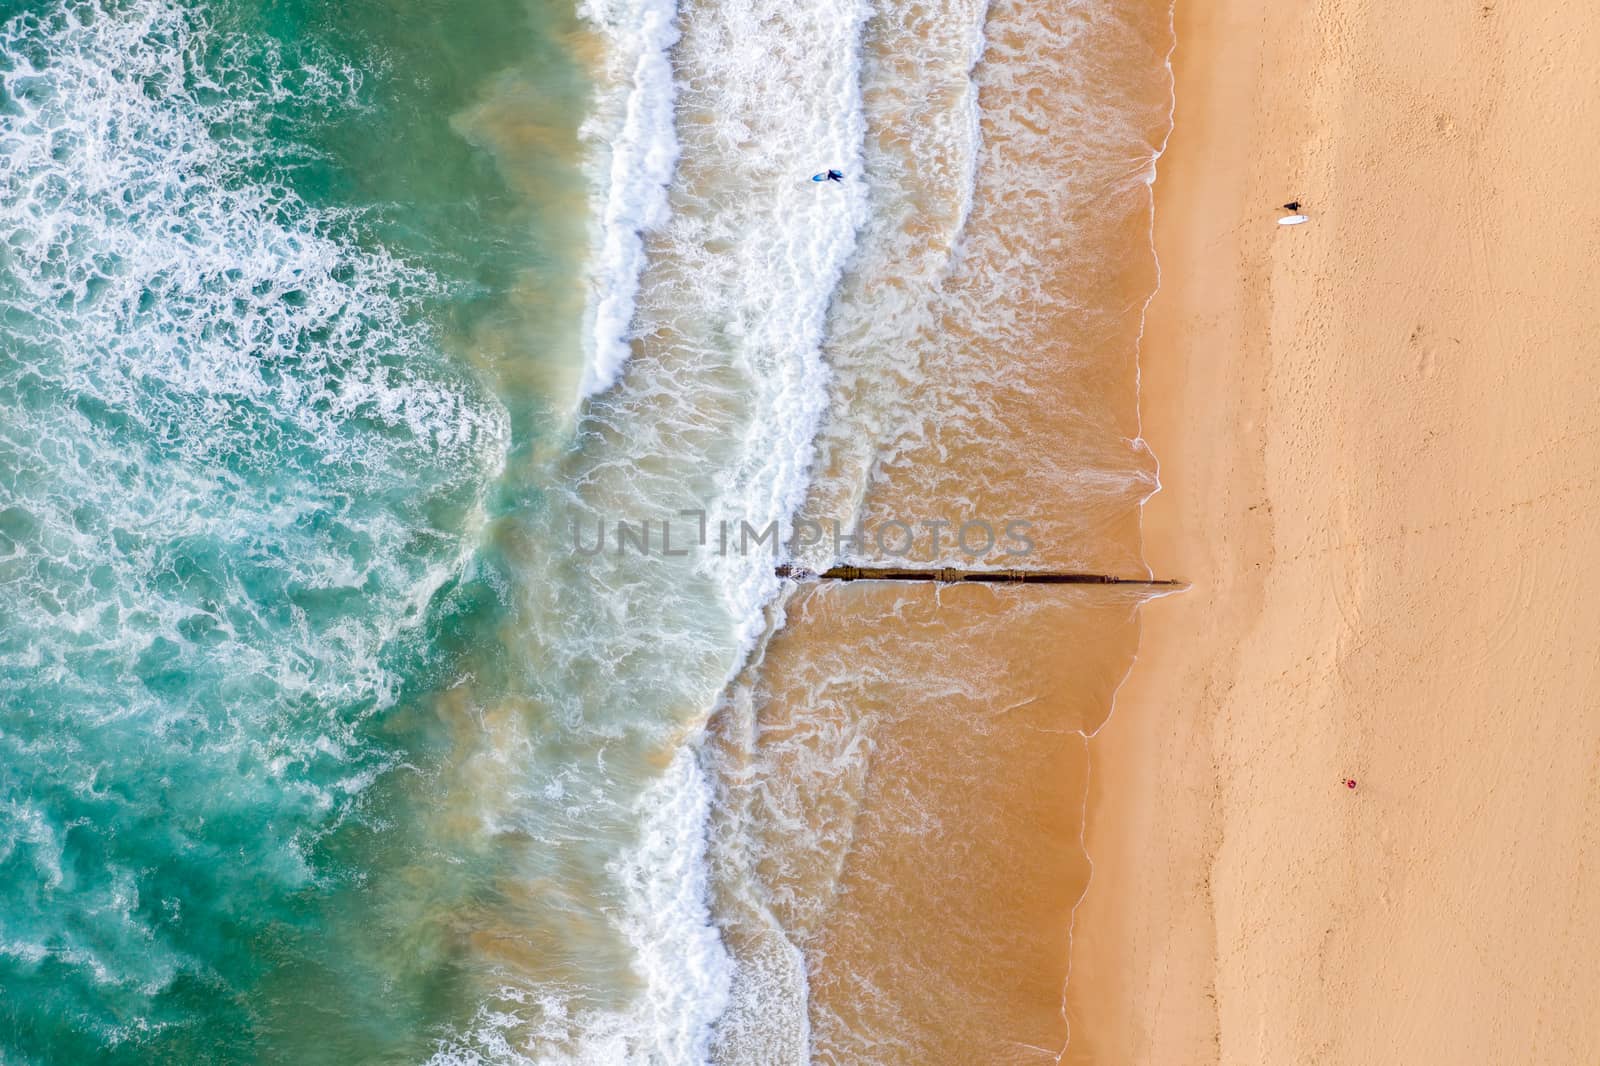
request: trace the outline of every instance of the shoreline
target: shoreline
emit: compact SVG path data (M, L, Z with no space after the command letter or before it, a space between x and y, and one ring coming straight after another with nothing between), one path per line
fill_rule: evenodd
M1137 614L1134 650L1124 673L1109 695L1104 718L1092 729L1083 733L1086 752L1082 802L1079 809L1078 845L1089 873L1069 912L1061 1010L1067 1038L1056 1058L1059 1063L1094 1062L1091 1011L1104 1006L1097 996L1099 982L1089 989L1081 974L1077 988L1072 982L1079 963L1078 938L1085 933L1080 915L1094 890L1096 865L1089 837L1095 816L1098 782L1095 740L1115 721L1121 695L1138 671L1144 640L1144 612L1152 602L1191 591L1187 580L1158 572L1148 552L1145 512L1151 500L1162 492L1161 456L1150 448L1145 436L1145 409L1143 365L1151 308L1163 288L1163 274L1157 235L1159 212L1157 188L1162 161L1169 150L1176 127L1178 87L1175 63L1180 43L1178 10L1182 0L1167 0L1168 45L1164 61L1168 95L1167 130L1149 163L1150 176L1147 208L1148 240L1154 273L1154 285L1142 303L1133 353L1133 413L1137 434L1134 441L1149 454L1154 465L1152 490L1139 501L1136 517L1140 559L1150 585L1173 587L1150 595ZM1089 967L1097 978L1105 969L1098 957ZM1090 936L1099 937L1098 927ZM1097 924L1104 922L1097 912Z
M1162 274L1140 350L1141 419L1161 464L1162 490L1144 507L1145 558L1156 574L1191 581L1190 591L1145 605L1135 665L1093 747L1086 845L1094 875L1074 918L1068 1063L1595 1061L1600 1024L1581 1008L1600 994L1600 894L1584 874L1584 855L1600 842L1594 766L1600 745L1585 638L1600 626L1590 580L1573 563L1600 544L1575 474L1600 458L1600 389L1586 371L1586 231L1595 225L1594 176L1563 131L1597 110L1577 71L1599 42L1595 18L1560 0L1514 18L1489 3L1446 16L1326 4L1305 13L1239 0L1206 9L1178 2L1175 125L1155 183L1157 253ZM1281 230L1276 204L1302 199L1313 224ZM1551 197L1574 219L1563 227L1534 223Z
M1157 488L1140 506L1141 551L1150 574L1188 583L1180 591L1154 596L1141 608L1139 641L1127 676L1116 691L1106 721L1092 733L1082 843L1092 874L1073 912L1072 954L1063 1006L1072 1035L1059 1062L1073 1064L1195 1062L1198 1049L1217 1043L1212 987L1214 968L1206 883L1216 824L1215 799L1187 751L1201 741L1202 716L1192 712L1175 717L1163 708L1181 705L1186 687L1177 679L1184 643L1199 634L1216 635L1202 623L1215 594L1207 578L1222 568L1203 556L1208 545L1185 539L1175 502L1191 517L1193 498L1174 499L1189 479L1194 432L1174 442L1169 435L1189 417L1183 402L1190 391L1173 385L1181 317L1170 305L1182 301L1183 308L1221 294L1193 290L1191 277L1205 241L1188 232L1210 204L1191 191L1203 181L1208 130L1226 104L1211 81L1221 65L1208 61L1222 52L1216 20L1182 0L1171 7L1173 45L1166 62L1172 81L1172 127L1153 165L1151 237L1157 262L1157 285L1147 301L1139 344L1136 384L1141 435L1157 458ZM1157 883L1129 900L1129 889L1150 879ZM1160 784L1176 780L1184 790L1177 798ZM1213 385L1206 399L1227 403ZM1149 1020L1158 1011L1163 1019L1159 1031Z

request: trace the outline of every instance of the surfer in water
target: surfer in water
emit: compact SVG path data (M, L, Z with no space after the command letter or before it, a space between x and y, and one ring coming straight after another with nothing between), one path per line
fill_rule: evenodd
M834 169L830 169L823 173L814 175L812 179L815 182L820 182L829 181L843 183L844 175L841 171Z

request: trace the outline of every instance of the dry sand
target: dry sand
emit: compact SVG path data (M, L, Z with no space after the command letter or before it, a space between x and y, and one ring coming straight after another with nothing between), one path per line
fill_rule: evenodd
M1477 0L1448 4L1178 0L1177 126L1157 181L1157 242L1164 282L1152 308L1143 359L1145 433L1162 463L1163 492L1146 507L1147 555L1158 574L1191 579L1193 591L1148 606L1138 661L1111 722L1092 742L1091 887L1075 923L1069 1061L1103 1063L1592 1063L1600 1061L1600 665L1595 481L1600 462L1600 302L1593 273L1600 250L1600 180L1592 157L1600 116L1600 14L1576 0ZM1276 204L1299 198L1313 222L1280 229Z

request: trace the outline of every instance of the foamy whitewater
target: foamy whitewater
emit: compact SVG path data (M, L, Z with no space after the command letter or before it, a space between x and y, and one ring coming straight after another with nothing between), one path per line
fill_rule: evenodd
M0 869L0 1063L725 1064L937 1061L939 1040L861 969L859 1015L816 993L855 964L826 937L868 843L862 785L896 758L865 733L769 730L761 664L798 595L773 564L872 560L871 541L796 543L798 523L994 516L1041 491L1074 504L1040 523L1058 542L1049 561L1120 566L1128 550L1091 545L1149 492L1154 471L1134 429L1059 383L1114 349L1107 381L1130 365L1128 301L1095 258L1121 219L1138 219L1159 121L1114 83L1115 45L1142 63L1161 46L1100 2L1051 13L973 0L795 5L769 0L500 0L355 8L325 0L17 0L0 4ZM895 672L819 656L804 690L820 709ZM928 795L896 814L915 833L936 833L941 799ZM1066 450L1031 416L1026 404L1066 421ZM938 984L907 948L905 981ZM1062 282L1073 254L1094 285ZM926 691L976 694L928 675Z
M581 131L589 156L592 226L589 291L585 311L585 358L581 394L587 398L615 384L628 355L638 286L645 265L644 236L660 228L669 217L668 191L679 152L673 120L674 86L669 51L678 39L674 5L664 0L599 0L579 6L579 14L605 38L605 62L593 109Z

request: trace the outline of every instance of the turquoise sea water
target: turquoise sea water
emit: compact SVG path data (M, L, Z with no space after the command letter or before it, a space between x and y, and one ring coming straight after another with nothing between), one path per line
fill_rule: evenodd
M0 10L0 866L0 1063L420 1062L473 1014L477 992L459 981L459 943L444 916L467 906L496 874L494 849L425 817L452 786L442 770L454 743L437 702L474 649L483 675L505 606L494 549L477 550L496 516L537 502L537 484L517 474L555 420L537 385L574 363L574 259L583 238L575 137L588 86L569 49L574 13L558 3L340 0L5 0ZM496 111L506 98L518 104L510 127Z

